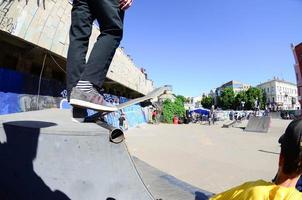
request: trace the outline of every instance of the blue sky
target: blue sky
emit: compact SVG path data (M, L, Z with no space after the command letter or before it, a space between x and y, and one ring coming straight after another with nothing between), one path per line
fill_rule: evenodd
M175 93L187 96L197 96L230 80L236 80L255 85L277 76L289 81L295 82L295 75L293 66L294 60L290 46L291 42L297 44L302 42L302 0L188 0L184 1L160 0L134 0L133 7L127 11L125 21L125 34L121 45L134 60L135 64L146 69L150 78L154 81L156 86L171 84Z

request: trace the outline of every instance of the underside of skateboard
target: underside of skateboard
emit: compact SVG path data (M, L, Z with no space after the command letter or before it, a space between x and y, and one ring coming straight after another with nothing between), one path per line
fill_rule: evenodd
M105 117L108 114L112 112L117 112L122 110L123 109L136 104L140 104L141 107L146 107L150 106L157 107L153 102L152 100L156 98L167 91L167 90L171 90L170 86L164 86L166 87L158 88L156 89L145 96L135 99L129 101L118 105L116 107L116 111L103 111L97 110L96 113L89 116L85 117L84 122L89 123L95 123L109 131L109 141L116 144L123 142L125 138L123 130L119 128L113 126L106 122Z

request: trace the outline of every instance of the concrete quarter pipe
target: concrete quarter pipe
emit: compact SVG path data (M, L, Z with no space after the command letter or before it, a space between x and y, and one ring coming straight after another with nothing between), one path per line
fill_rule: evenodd
M258 132L267 133L269 129L271 121L271 117L265 116L260 117L256 116L251 116L249 120L247 125L245 129L246 132Z
M7 199L25 200L39 200L43 199L60 200L65 200L69 199L76 200L143 200L154 199L144 184L136 170L124 142L118 144L114 144L109 142L107 130L100 127L93 123L78 124L71 121L70 116L70 111L63 111L53 110L29 112L11 115L1 116L0 121L0 199Z

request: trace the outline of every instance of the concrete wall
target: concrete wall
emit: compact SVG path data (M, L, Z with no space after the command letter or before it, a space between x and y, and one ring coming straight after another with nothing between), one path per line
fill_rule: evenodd
M2 115L15 113L53 108L70 109L71 107L67 101L66 97L67 93L65 89L65 85L58 81L42 78L41 83L40 92L38 87L39 83L39 77L29 74L3 68L0 67L0 116ZM144 112L140 105L136 104L123 109L123 111L126 115L127 123L129 128L138 126L147 122L148 112ZM106 93L104 93L105 100L115 105L126 102L130 99L121 96L117 96ZM106 115L106 119L108 123L116 127L119 127L119 123L120 111ZM89 111L92 115L95 111Z
M69 38L68 33L71 20L70 13L72 6L68 0L0 0L0 31L4 31L46 49L65 58L67 54L69 42ZM128 56L119 48L110 67L107 77L131 89L143 94L147 93L153 89L153 85L152 81L146 79L143 73L139 70ZM90 42L91 45L96 39L99 34L97 27L94 27ZM88 48L91 50L92 45Z
M114 81L119 83L143 94L146 94L152 90L153 90L153 81L146 79L144 74L139 70L131 60L120 47L116 52L115 56L109 70L108 69L107 77Z
M0 68L0 107L0 115L21 112L36 110L51 108L58 108L63 97L64 93L65 85L57 81L53 80L45 79L41 79L41 86L39 91L39 77L28 74L2 68Z

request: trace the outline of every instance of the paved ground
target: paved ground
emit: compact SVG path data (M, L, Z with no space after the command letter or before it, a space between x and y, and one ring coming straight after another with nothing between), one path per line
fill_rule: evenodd
M275 175L277 168L279 148L277 141L279 137L284 131L289 121L273 119L269 133L249 133L245 132L240 128L221 128L222 124L211 126L197 124L183 125L169 125L165 124L157 125L147 125L129 130L127 133L127 142L132 155L147 163L153 167L179 179L201 189L216 193L220 192L226 189L239 184L245 181L260 179L271 180Z

